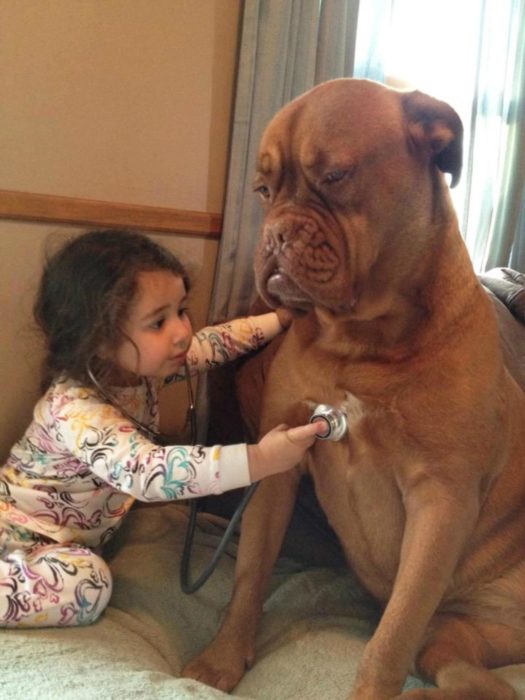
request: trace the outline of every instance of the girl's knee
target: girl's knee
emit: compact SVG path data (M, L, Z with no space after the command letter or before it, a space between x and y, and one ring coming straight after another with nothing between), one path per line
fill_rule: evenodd
M73 573L72 578L68 587L70 599L66 605L62 605L61 625L86 625L91 624L97 620L106 608L111 598L113 584L112 575L109 567L102 557L90 550L81 549L76 552L68 553L67 561Z
M35 627L87 625L96 621L108 605L112 591L112 576L107 563L98 555L86 548L73 545L48 545L28 552L20 550L12 552L3 562L1 576L5 599L0 601L0 626L17 627Z

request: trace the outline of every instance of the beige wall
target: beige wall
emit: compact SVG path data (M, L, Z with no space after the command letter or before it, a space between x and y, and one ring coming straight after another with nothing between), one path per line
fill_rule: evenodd
M0 0L0 189L13 190L200 211L222 211L240 8L239 0ZM0 404L0 460L27 423L37 390L40 354L29 311L48 239L70 234L75 228L19 222L0 221L0 301L2 305L3 339L0 351L0 378L4 396ZM180 254L194 272L193 314L196 326L205 322L218 244L214 239L161 235L158 239Z
M3 102L0 112L0 188L218 212L222 205L224 174L239 11L239 0L37 0L0 0L0 93Z

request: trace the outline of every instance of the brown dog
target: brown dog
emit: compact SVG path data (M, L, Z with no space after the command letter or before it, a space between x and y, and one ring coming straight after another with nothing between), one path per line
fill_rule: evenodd
M267 212L255 264L258 289L267 302L297 310L297 316L281 344L266 380L262 432L280 422L297 423L306 419L315 403L327 403L345 408L350 428L348 437L336 443L318 441L299 469L263 481L244 516L233 598L216 641L185 669L184 673L225 690L231 689L254 659L255 637L268 581L292 510L300 473L310 470L321 503L357 576L385 608L382 618L364 653L351 697L362 700L396 698L413 663L422 675L435 681L440 690L411 690L403 697L496 700L515 698L513 689L485 669L525 660L525 397L504 366L494 311L476 277L458 229L443 172L450 173L455 185L461 169L461 122L452 108L418 92L398 92L368 81L341 79L322 84L284 107L271 122L262 138L255 184Z

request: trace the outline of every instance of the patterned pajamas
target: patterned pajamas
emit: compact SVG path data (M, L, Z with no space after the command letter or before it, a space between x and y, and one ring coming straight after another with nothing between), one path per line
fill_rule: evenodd
M0 468L0 627L30 627L83 625L95 621L109 602L112 586L111 574L106 564L95 552L108 541L121 524L135 500L154 502L191 498L245 486L250 482L246 445L212 446L158 445L148 439L116 408L94 390L62 376L52 384L35 406L33 420L25 434L14 446L5 465ZM263 345L281 330L277 315L270 313L204 329L195 335L187 356L187 364L192 375L207 370ZM145 376L137 387L113 387L112 393L118 405L141 424L154 431L158 429L158 394L161 384ZM168 381L185 378L184 370Z
M96 620L108 604L111 595L112 583L111 573L103 559L88 548L71 544L61 545L47 541L22 528L9 526L0 530L0 625L7 627L26 627L73 626L89 624Z

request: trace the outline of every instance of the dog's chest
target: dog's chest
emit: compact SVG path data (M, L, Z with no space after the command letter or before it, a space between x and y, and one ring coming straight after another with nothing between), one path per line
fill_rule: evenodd
M394 473L383 461L375 459L374 451L364 441L350 447L353 440L350 436L347 441L336 443L316 443L310 459L309 470L314 480L316 493L321 506L340 541L347 558L361 580L378 599L388 600L398 566L405 516L400 492L394 478ZM352 423L354 431L359 422Z
M308 461L308 468L313 477L319 501L339 539L348 558L361 579L379 599L387 598L397 570L404 523L404 511L400 491L396 481L393 455L398 454L400 446L395 446L395 418L388 409L368 404L347 391L339 406L347 413L348 433L340 442L317 441Z
M339 368L333 363L323 363L316 358L301 353L299 347L293 347L293 352L283 353L267 385L266 424L267 429L280 422L303 422L311 416L317 404L328 404L345 412L349 431L340 441L317 440L306 459L306 467L314 479L317 496L351 563L361 579L378 598L387 598L397 569L404 522L404 512L399 487L395 479L396 466L406 455L406 445L402 444L400 419L395 409L395 401L382 396L378 400L352 391L354 375L346 368Z
M359 432L359 427L366 415L367 411L365 403L349 392L345 392L344 399L341 404L341 408L346 417L348 429L350 436Z

